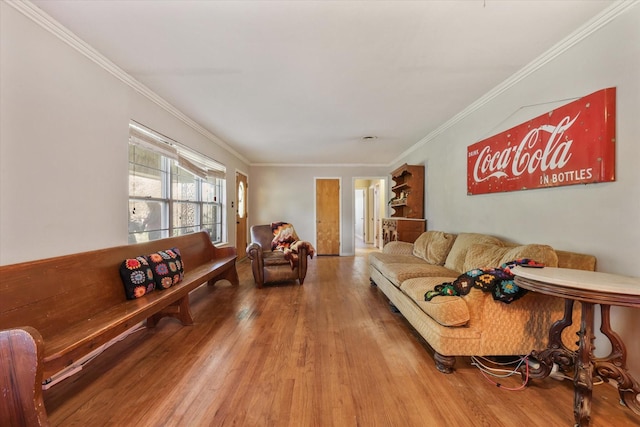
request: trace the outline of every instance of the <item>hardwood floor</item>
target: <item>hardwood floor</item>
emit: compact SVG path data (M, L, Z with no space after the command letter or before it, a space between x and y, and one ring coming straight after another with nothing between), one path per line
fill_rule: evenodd
M321 257L312 259L304 286L290 283L255 289L247 260L239 264L240 286L236 289L225 283L197 289L191 297L195 326L182 327L175 319L163 319L154 330L143 329L111 347L75 375L45 392L45 404L53 426L463 426L573 426L573 395L571 382L551 379L532 381L523 391L508 391L490 384L466 358L458 358L456 373L446 376L435 369L432 352L401 316L390 311L384 294L369 284L365 250L359 250L356 257ZM616 390L607 384L594 389L591 426L640 426L640 418L619 404ZM504 378L503 387L519 387L519 377Z

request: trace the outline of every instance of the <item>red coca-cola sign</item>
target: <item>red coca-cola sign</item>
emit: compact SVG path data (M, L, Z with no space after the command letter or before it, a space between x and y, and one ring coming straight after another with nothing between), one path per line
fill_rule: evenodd
M501 133L469 146L467 159L468 191L469 195L611 181L615 181L615 122L616 88L607 88L588 95Z

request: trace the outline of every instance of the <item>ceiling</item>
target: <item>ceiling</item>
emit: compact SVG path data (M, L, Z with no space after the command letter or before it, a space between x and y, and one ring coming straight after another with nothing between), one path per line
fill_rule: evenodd
M591 0L530 1L526 0L402 1L177 1L121 1L35 0L35 4L89 45L209 132L217 136L251 164L357 164L386 165L566 37L614 2ZM363 142L363 136L377 137Z

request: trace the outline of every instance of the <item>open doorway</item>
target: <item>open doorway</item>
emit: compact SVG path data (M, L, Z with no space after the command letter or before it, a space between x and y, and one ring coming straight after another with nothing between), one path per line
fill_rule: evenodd
M382 248L381 220L386 214L386 210L385 197L386 191L385 187L386 179L378 176L373 178L358 178L354 179L354 238L355 248L363 247Z

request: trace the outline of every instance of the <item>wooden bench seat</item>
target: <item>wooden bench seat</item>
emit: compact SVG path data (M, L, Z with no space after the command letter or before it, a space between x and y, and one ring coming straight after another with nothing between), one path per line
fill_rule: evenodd
M238 286L235 248L217 248L213 246L206 231L149 242L116 247L5 266L0 266L0 329L28 326L35 328L44 340L43 375L45 379L73 364L144 320L148 327L154 327L161 318L168 316L178 318L185 326L193 323L189 305L189 293L206 282L211 285L220 280L225 279ZM119 271L123 259L149 254L175 247L179 248L184 266L184 280L166 290L155 290L135 300L127 300Z

